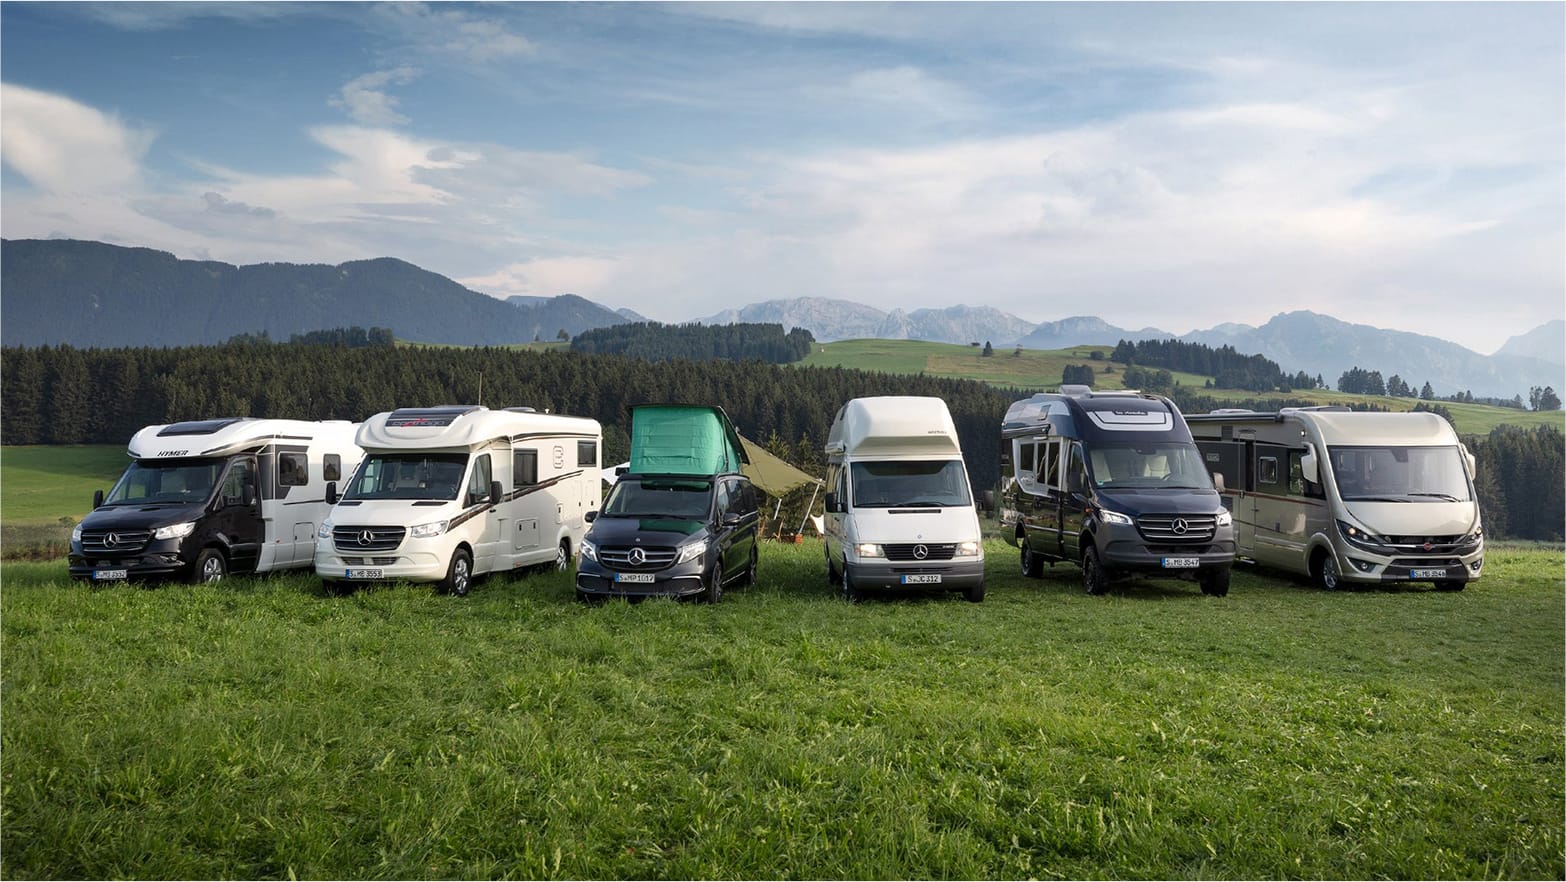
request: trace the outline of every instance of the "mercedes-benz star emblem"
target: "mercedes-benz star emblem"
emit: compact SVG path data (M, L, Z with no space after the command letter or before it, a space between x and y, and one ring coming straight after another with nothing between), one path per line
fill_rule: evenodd
M372 531L368 529L361 531L356 539L361 546L368 546L372 544L374 540L374 536Z
M628 559L631 564L635 566L639 566L645 563L646 555L643 549L638 547L631 550L628 555Z
M104 542L104 546L114 546L119 544L119 538L117 534L118 533L110 532L105 535Z
M913 549L913 555L915 559L920 560L926 559L928 555L928 548L923 544L916 544Z
M1172 530L1176 535L1185 535L1189 530L1189 523L1183 518L1177 518L1173 521Z

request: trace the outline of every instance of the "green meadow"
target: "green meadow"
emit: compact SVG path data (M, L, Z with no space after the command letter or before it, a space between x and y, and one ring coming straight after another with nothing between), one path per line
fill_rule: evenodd
M1561 878L1563 874L1563 557L1559 548L1494 548L1483 580L1460 593L1408 590L1321 592L1286 578L1242 569L1222 600L1177 581L1130 582L1105 597L1087 597L1072 566L1024 580L1012 547L988 542L989 597L979 605L945 594L847 604L827 589L819 543L765 545L759 583L711 605L664 602L577 604L567 574L482 580L465 599L402 583L328 597L308 575L231 579L218 585L91 586L68 581L61 562L0 564L0 779L0 874L7 878L1054 878Z

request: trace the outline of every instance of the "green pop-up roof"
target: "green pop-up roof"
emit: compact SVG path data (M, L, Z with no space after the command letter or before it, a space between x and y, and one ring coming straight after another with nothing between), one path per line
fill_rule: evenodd
M742 465L749 461L736 431L721 408L671 405L652 405L633 408L629 472L633 474L710 475L739 471Z

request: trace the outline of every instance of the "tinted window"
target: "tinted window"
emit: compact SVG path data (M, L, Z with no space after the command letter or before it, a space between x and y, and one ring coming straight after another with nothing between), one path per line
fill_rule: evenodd
M290 452L278 453L278 485L283 486L301 486L308 483L308 461L305 454Z
M513 457L513 489L520 489L538 484L538 458L537 451L532 449L514 450Z
M456 500L467 463L466 454L372 454L365 459L344 493L346 499Z
M582 467L594 467L598 466L597 441L579 441L577 445L577 466Z
M106 505L204 502L209 498L224 464L223 460L185 460L150 460L138 461L130 465L105 500Z
M479 456L475 462L468 489L468 504L473 504L488 499L492 472L491 467L491 458L489 454L484 454Z
M330 453L323 456L323 480L328 481L337 481L341 479L341 455Z

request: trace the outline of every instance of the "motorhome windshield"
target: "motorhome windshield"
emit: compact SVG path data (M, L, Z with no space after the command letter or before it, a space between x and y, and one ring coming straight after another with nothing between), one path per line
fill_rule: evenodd
M468 458L465 454L400 453L396 454L372 454L366 457L342 497L349 500L455 500L462 483Z
M1102 445L1089 451L1088 457L1092 478L1096 487L1106 489L1156 488L1167 489L1213 489L1213 484L1195 446L1188 443L1152 443L1148 444Z
M1472 498L1459 450L1455 447L1361 446L1350 447L1334 446L1328 450L1339 497L1345 501L1435 502L1465 502Z
M711 482L699 479L655 480L620 479L612 488L602 510L603 517L620 517L706 519L711 506Z
M179 459L175 460L141 460L132 463L105 499L104 505L174 504L203 502L208 499L225 463L224 459Z
M854 506L861 508L937 507L963 507L971 504L968 482L962 462L958 460L939 460L935 461L877 461L853 462L851 470Z

